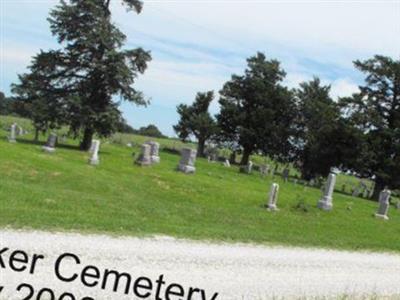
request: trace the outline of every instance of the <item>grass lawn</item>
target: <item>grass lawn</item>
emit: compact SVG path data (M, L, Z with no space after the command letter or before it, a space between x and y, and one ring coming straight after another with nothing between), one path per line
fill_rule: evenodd
M373 217L378 203L337 193L334 196L334 211L324 212L317 209L316 204L321 195L321 190L290 183L284 183L278 178L262 178L256 173L249 175L239 174L237 167L227 168L218 163L209 163L204 159L197 159L195 175L186 175L175 171L179 156L165 152L160 152L161 164L148 167L140 167L133 164L132 152L139 152L138 148L129 148L123 145L103 143L100 152L101 165L94 167L87 164L88 154L77 150L76 141L69 141L64 145L60 145L55 154L45 154L40 150L45 138L38 145L32 142L32 134L21 137L16 144L7 143L5 130L0 129L0 226L17 228L26 227L51 230L73 230L133 235L163 234L186 238L267 243L302 246L313 246L346 249L362 249L400 251L400 211L391 206L389 214L390 220L386 222ZM268 191L273 180L281 184L278 205L281 211L269 214L263 206L266 202ZM12 119L0 117L2 127ZM303 200L302 208L295 208Z

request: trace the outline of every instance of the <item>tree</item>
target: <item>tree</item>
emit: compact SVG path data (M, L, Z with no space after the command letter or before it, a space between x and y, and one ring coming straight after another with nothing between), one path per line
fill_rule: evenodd
M24 112L24 117L29 117L32 121L35 131L34 140L38 140L40 132L44 133L49 129L53 129L61 127L66 121L68 113L67 109L65 92L61 89L57 90L53 89L52 78L48 75L57 67L51 64L54 53L41 51L40 53L33 57L31 65L29 67L30 73L19 75L19 84L12 84L12 93L14 94L15 106L19 108L20 115Z
M143 127L139 128L139 130L137 130L137 134L145 136L160 138L164 138L165 137L158 128L154 124L150 124L150 125Z
M285 76L285 72L281 69L280 64L277 60L267 60L263 52L247 59L247 68L243 76L233 75L230 81L225 84L220 92L221 97L219 101L221 108L220 112L217 116L218 124L220 130L219 135L222 139L239 144L243 149L241 164L247 164L250 156L254 151L261 151L265 154L282 161L288 160L291 154L292 148L291 138L294 129L293 124L296 114L296 106L291 92L280 84Z
M296 148L297 150L297 159L299 163L303 178L307 180L321 176L327 176L332 167L340 167L347 156L355 155L358 148L354 138L355 136L351 127L341 117L339 106L333 101L329 95L330 91L330 86L322 86L319 78L314 78L312 81L300 83L300 88L296 90L296 99L298 107L297 132Z
M181 104L177 106L177 111L180 116L179 123L173 127L181 140L186 141L192 135L194 135L198 141L197 156L204 156L205 145L206 141L210 139L215 132L216 128L216 123L208 111L210 104L214 98L213 90L205 93L198 92L194 102L192 105Z
M352 168L360 174L361 176L375 178L375 186L373 197L378 200L379 192L386 186L392 189L400 188L400 60L394 60L389 57L377 55L372 58L365 61L355 61L354 63L357 69L366 74L365 85L360 87L360 93L356 93L352 97L341 99L344 114L353 125L362 132L361 149L357 156L353 158L352 164Z
M62 49L42 52L37 56L30 68L30 73L20 76L20 83L17 90L19 94L28 94L32 92L27 86L34 86L34 97L38 100L40 95L44 95L40 103L45 105L55 102L54 107L58 107L63 112L61 121L66 123L75 134L84 133L80 145L81 149L86 150L90 147L92 136L96 133L101 136L108 136L116 130L121 116L117 102L113 101L113 96L118 95L120 99L141 105L148 104L142 93L132 87L139 74L144 72L151 58L150 53L140 48L134 49L123 49L126 37L111 20L110 0L72 0L66 1L62 0L58 6L50 12L49 22L52 33L61 45ZM142 8L142 2L137 0L122 0L129 10L140 13ZM45 84L35 81L41 77Z
M0 92L0 115L6 115L10 113L10 102L8 98L7 98L3 92Z

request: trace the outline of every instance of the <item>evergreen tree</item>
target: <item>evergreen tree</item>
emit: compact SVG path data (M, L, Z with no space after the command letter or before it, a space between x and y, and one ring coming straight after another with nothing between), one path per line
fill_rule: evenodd
M186 141L193 134L196 138L198 142L197 156L204 156L205 144L212 136L215 132L216 128L216 123L208 111L210 104L214 98L214 94L213 91L202 93L198 93L194 102L192 105L181 104L177 106L177 111L180 116L179 123L173 127L181 140Z
M360 92L349 98L345 98L341 100L344 114L353 125L362 132L362 139L361 150L358 155L352 158L352 168L364 177L375 177L375 188L373 197L377 199L381 190L387 186L392 189L400 188L400 60L394 60L389 57L376 55L376 56L365 61L355 61L355 65L357 69L366 74L365 85L360 87Z
M117 95L122 99L141 105L148 104L142 93L134 89L133 85L138 75L144 72L151 58L149 53L140 48L134 49L123 49L126 37L111 20L110 0L71 0L63 1L50 12L49 22L52 33L58 40L63 48L40 53L33 62L30 68L30 73L20 76L21 83L15 86L15 91L20 95L34 93L36 99L41 98L40 104L55 106L62 112L62 120L56 119L60 123L65 122L75 134L83 133L83 138L80 145L81 149L86 150L90 147L92 136L96 133L102 136L107 136L116 130L121 116L117 103L113 101L113 96ZM122 0L128 9L140 13L142 6L142 2L137 0ZM41 78L46 84L35 81L37 78ZM30 85L35 90L29 90Z
M322 86L319 78L314 78L312 81L300 83L300 88L296 90L296 97L298 108L297 130L298 130L296 145L297 151L297 158L299 163L303 178L307 180L321 176L327 176L332 167L341 167L344 160L350 155L355 155L358 148L354 138L352 129L348 125L341 117L339 106L333 101L329 95L330 91L330 86Z
M292 143L291 139L294 129L293 122L296 115L296 106L291 92L280 84L286 75L277 60L266 60L264 53L257 53L257 55L246 60L248 65L243 76L235 75L225 84L220 92L221 97L219 101L221 108L220 112L217 116L218 124L220 131L219 135L224 140L236 143L242 147L243 151L241 164L247 164L250 155L255 151L261 151L265 154L282 161L288 161L292 152Z

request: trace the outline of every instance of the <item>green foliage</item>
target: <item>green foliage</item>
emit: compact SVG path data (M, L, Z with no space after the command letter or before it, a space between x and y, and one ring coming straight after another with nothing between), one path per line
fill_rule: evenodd
M284 161L289 160L292 148L290 137L294 131L293 124L296 110L294 100L290 91L281 85L286 73L281 69L280 64L277 60L266 60L265 54L257 53L257 55L249 58L247 62L247 68L243 76L233 75L220 92L221 96L219 101L221 108L217 118L220 131L219 135L221 139L241 146L243 153L241 164L247 164L250 155L256 151L261 151L265 154L278 160Z
M140 48L134 49L123 49L126 37L111 20L110 0L89 0L85 1L71 0L63 1L50 12L49 22L51 31L61 45L61 49L42 52L37 55L29 68L30 72L20 76L20 83L14 86L13 92L29 103L34 107L34 124L41 130L49 126L55 126L66 123L75 134L83 133L81 149L88 149L93 135L108 136L116 130L121 117L118 105L113 99L114 94L123 99L142 106L148 104L142 93L134 89L133 85L138 75L144 72L151 58L149 53ZM142 6L141 1L125 0L124 2L129 9L140 13Z
M11 101L7 98L3 92L0 92L0 115L6 115L11 114Z
M134 133L141 135L150 137L163 138L165 137L157 127L156 125L150 124L150 125L143 127L140 128L136 131Z
M349 98L341 99L344 113L359 131L361 137L359 141L360 149L359 154L351 158L348 164L356 171L365 177L370 177L375 176L375 186L374 197L377 198L380 191L386 186L392 189L400 188L400 83L400 62L384 56L375 56L374 58L364 61L356 61L355 66L362 72L366 74L365 85L360 87L360 93L356 94Z
M296 123L297 129L297 138L296 142L297 158L303 178L307 180L321 176L326 177L332 167L340 167L346 158L357 154L357 145L354 140L350 126L341 118L339 106L329 97L330 86L321 86L320 78L314 78L312 81L300 83L300 88L296 90L296 97L298 108L298 118Z
M205 144L216 132L216 126L215 121L208 112L209 106L214 97L213 91L202 93L197 93L195 101L192 105L181 104L177 106L177 111L180 116L178 124L174 126L174 130L182 141L186 141L191 135L194 135L198 141L198 146L197 155L202 157L204 156Z

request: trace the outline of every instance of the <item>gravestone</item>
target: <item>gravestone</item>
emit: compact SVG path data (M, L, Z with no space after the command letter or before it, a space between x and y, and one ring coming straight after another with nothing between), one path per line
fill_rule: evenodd
M246 167L246 172L247 174L251 174L253 166L253 162L251 161L249 161Z
M211 156L208 155L207 158L207 162L210 163L211 161Z
M287 182L288 180L289 175L290 171L288 168L285 168L282 173L282 175L284 182Z
M91 143L91 145L89 149L89 152L92 153L94 152L96 145L97 142L101 142L99 140L95 139L93 139Z
M229 160L227 159L226 158L223 164L225 167L230 167L231 166Z
M18 124L14 123L11 125L10 132L10 136L8 137L8 141L11 143L16 143L16 133L17 125Z
M332 198L335 184L336 180L336 176L334 173L330 173L327 180L324 191L323 196L319 201L317 205L319 209L327 210L331 210L333 206Z
M385 220L389 220L389 217L387 216L390 204L389 199L390 201L391 192L385 188L385 189L380 192L379 197L379 205L377 213L375 215L376 218L380 218Z
M149 144L151 148L150 150L151 162L154 163L158 163L160 162L159 151L159 146L160 146L158 142L152 141L150 141L146 143Z
M98 140L94 140L93 142L92 140L93 149L92 154L89 160L89 164L94 165L98 165L99 163L99 158L98 154L100 145L100 141Z
M346 186L344 183L342 186L342 189L341 189L344 194L346 191Z
M152 164L151 155L151 146L147 143L145 143L141 145L141 152L135 163L141 166L148 166Z
M196 171L195 164L197 152L196 150L189 148L183 148L181 151L181 159L178 166L178 171L180 171L184 173L193 173Z
M52 153L55 152L56 149L55 148L57 141L57 135L55 133L51 133L48 138L45 146L42 147L43 151L48 153Z
M279 188L279 186L277 183L273 183L271 186L270 192L269 193L269 197L267 207L269 211L278 211L277 204Z

